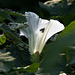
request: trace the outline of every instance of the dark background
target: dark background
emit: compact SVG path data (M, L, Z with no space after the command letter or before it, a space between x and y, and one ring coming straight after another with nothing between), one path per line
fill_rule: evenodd
M40 12L38 11L39 9L39 1L44 2L47 0L0 0L0 8L7 8L11 9L15 11L18 11L24 13L26 11L32 11L38 13L36 12Z

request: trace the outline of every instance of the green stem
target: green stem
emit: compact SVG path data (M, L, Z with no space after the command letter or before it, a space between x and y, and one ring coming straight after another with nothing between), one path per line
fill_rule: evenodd
M69 51L67 48L66 52L66 56L67 64L70 60Z
M38 52L32 55L32 62L35 63L39 63L39 53Z

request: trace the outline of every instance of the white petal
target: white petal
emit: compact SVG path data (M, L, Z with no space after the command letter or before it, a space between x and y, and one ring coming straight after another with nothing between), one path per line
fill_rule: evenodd
M30 49L29 49L32 55L32 51L34 53L38 51L39 51L39 46L42 39L43 32L40 30L46 27L49 21L47 20L46 20L39 18L39 16L34 13L30 12L25 12L25 15L30 15L26 17L27 21L29 25L30 30L31 32L29 42Z
M41 19L39 19L38 28L39 30L45 28L46 28L47 24L48 26L49 21L44 19L39 18Z
M29 15L30 16L26 16L27 21L29 25L30 29L36 31L37 29L41 29L46 27L46 26L49 21L44 19L38 18L40 17L36 14L32 12L25 12L25 15Z
M58 21L56 20L50 20L50 24L51 24L50 28L47 34L45 42L52 36L58 32L62 31L64 29L64 25Z
M33 53L34 53L38 51L40 54L40 50L39 49L42 38L43 33L38 31L37 31L35 35L35 39L34 37L35 41L34 49Z
M32 12L25 12L25 15L29 15L25 17L27 18L26 19L29 25L30 29L35 31L37 29L39 20L39 16Z
M43 45L41 46L40 47L41 42L44 32L45 29L49 21L47 20L45 20L40 18L39 20L38 27L36 31L34 31L34 40L35 42L33 54L34 53L38 51L40 53L41 53Z
M42 36L42 37L39 47L39 53L41 53L44 46L48 39L53 35L58 32L62 31L64 28L63 23L62 25L59 21L55 20L50 20L50 21L45 28L45 30Z
M28 38L30 34L29 31L29 27L25 28L21 28L20 31L20 36L26 36L24 37Z

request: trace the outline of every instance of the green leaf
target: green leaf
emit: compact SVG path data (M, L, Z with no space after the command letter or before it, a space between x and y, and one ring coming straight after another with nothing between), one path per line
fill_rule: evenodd
M63 21L64 25L68 26L67 25L69 24L71 24L69 23L75 20L75 13L73 14L69 14L65 16L64 15Z
M13 11L9 9L0 9L0 22L5 22L5 20L8 22L13 22L13 23L17 22L22 23L26 22L25 15L21 13Z
M28 74L20 73L17 71L13 72L15 71L11 72L10 70L10 72L2 73L0 73L0 75L26 75Z
M74 65L75 63L75 46L70 46L69 50L69 54L70 60L68 64L70 65Z
M18 66L21 67L31 64L31 62L30 58L31 58L29 53L28 49L27 49L23 46L20 45L16 46L15 45L11 46L9 49L8 47L6 51L11 52L11 55L15 58L16 58L13 63L17 68Z
M46 18L50 18L51 15L51 17L54 16L64 16L68 14L72 14L71 15L75 13L74 9L75 11L75 4L74 6L75 2L74 0L71 1L69 0L62 0L58 2L52 1L46 1L45 3L39 2L41 12L40 10L41 14L41 16L42 16ZM64 12L64 10L65 10L65 11ZM69 20L69 19L68 18L68 20Z
M10 15L7 13L2 9L0 9L0 18L3 20L0 20L0 21L4 21L6 19L12 22L14 22Z
M27 45L27 44L20 40L18 36L17 38L17 33L11 30L7 25L3 24L0 26L0 30L1 29L7 34L10 36L11 36L12 40L13 40L19 43L20 42L24 44L26 47Z
M1 35L0 36L0 45L4 44L6 42L6 38L4 34L3 34Z
M0 17L2 20L1 21L5 20L6 19L7 19L12 22L15 23L13 22L17 22L21 23L26 22L25 15L21 13L13 11L9 9L0 9Z
M31 64L26 70L25 68L25 71L30 72L36 72L38 69L40 65L39 63L35 63Z
M20 67L16 68L16 70L21 71L34 72L36 72L38 69L40 65L39 63L34 63L25 67Z
M41 66L43 69L42 73L43 72L49 72L52 68L55 63L59 57L60 52L64 51L66 48L75 44L75 21L72 22L66 27L62 33L60 33L56 41L53 42L53 44L49 45L45 48L47 51L46 57L45 58L41 65Z
M68 8L67 1L61 2L61 1L57 3L51 2L51 1L47 3L49 4L47 4L40 2L39 4L43 12L45 12L47 13L43 15L46 15L48 14L53 15L65 15L68 10L67 11ZM66 10L65 12L63 11ZM62 6L63 6L63 7L62 8ZM60 11L59 12L59 10L60 10Z
M9 44L10 46L8 48L6 48L6 51L8 51L11 52L11 55L17 59L14 61L14 64L15 66L23 66L28 64L30 64L30 55L28 49L27 49L28 45L22 41L21 41L20 37L18 36L18 34L10 29L7 25L5 25L4 24L1 26L1 29L5 32L6 35L8 35L9 37L11 37L11 40L9 39L9 41L13 41L17 43L14 43L14 44L13 43L11 44L11 42L9 42ZM7 39L8 39L8 38ZM13 45L12 45L13 44Z
M72 14L73 13L75 13L74 9L75 11L75 0L71 1L73 2L70 1L71 6L70 4L69 7L68 12Z
M0 9L2 10L9 14L9 15L20 16L24 16L25 18L25 15L21 13L13 11L9 9Z
M9 37L6 39L10 41L8 42L10 43L6 42L6 46L8 46L10 47L6 47L6 51L12 52L11 53L11 55L16 58L16 59L13 64L16 66L20 66L29 65L31 62L30 63L31 59L30 61L30 56L29 52L27 48L28 48L28 45L26 44L22 41L21 40L19 36L16 32L11 30L8 26L3 24L3 26L2 24L0 28L5 32L3 33L7 34L5 35ZM11 39L9 39L10 36ZM13 41L12 43L10 42ZM13 42L14 42L14 43L13 44ZM7 45L7 43L8 43L8 44ZM9 45L10 45L11 46L9 46Z

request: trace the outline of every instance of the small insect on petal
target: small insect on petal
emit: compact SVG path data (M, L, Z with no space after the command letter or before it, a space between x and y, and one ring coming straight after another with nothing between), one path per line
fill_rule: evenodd
M45 29L46 28L43 28L39 30L42 32L43 33Z

